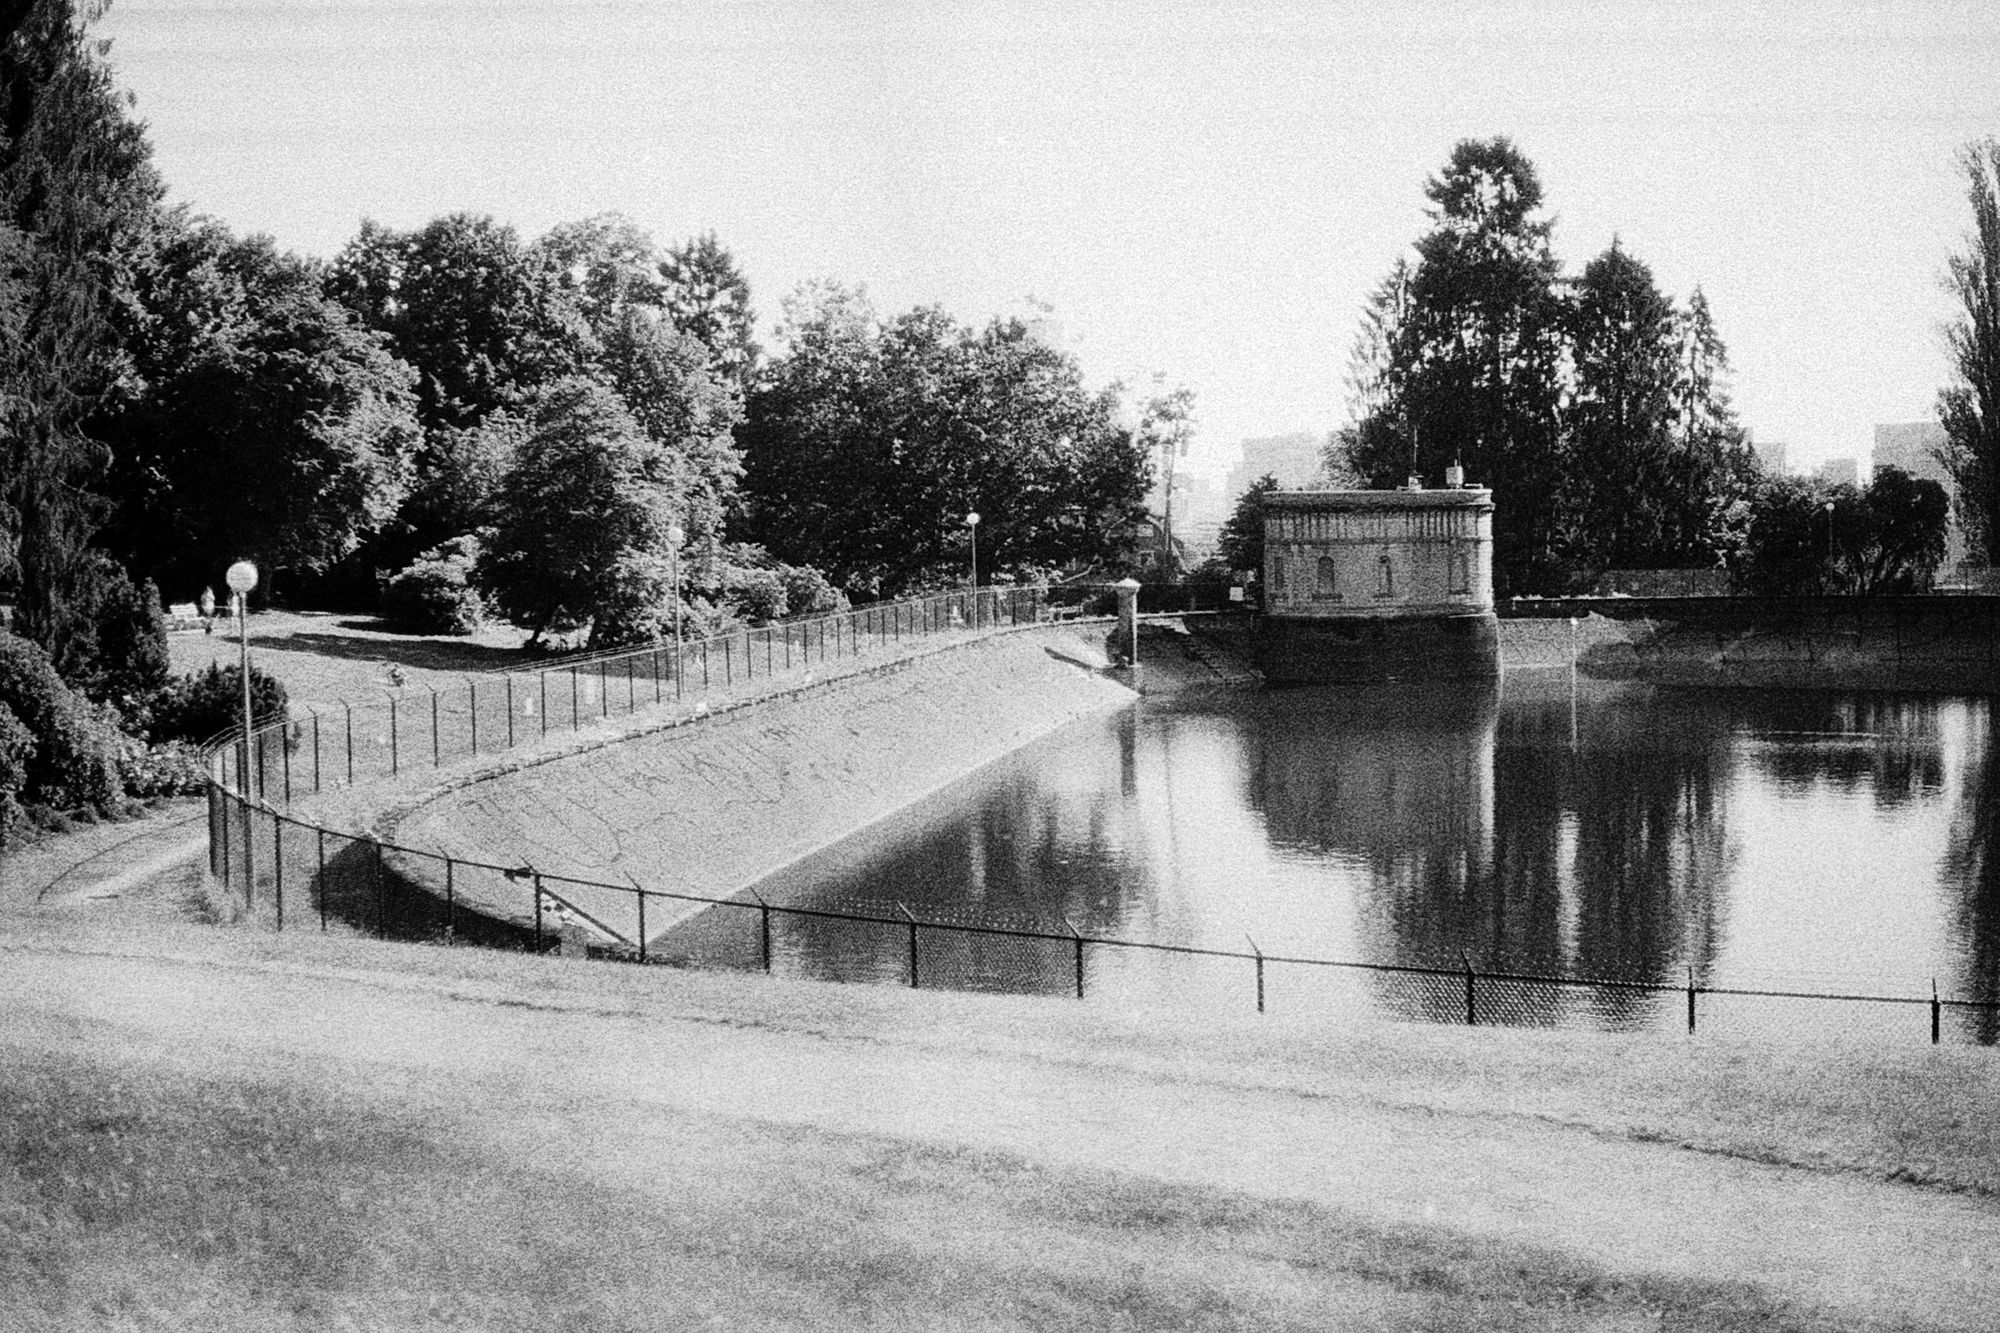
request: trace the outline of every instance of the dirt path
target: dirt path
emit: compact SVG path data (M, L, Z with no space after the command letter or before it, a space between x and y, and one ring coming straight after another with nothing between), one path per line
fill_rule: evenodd
M1988 1329L2000 1304L2000 1208L1988 1201L1853 1176L1770 1166L1626 1138L1601 1126L1407 1100L1331 1064L1242 1060L1227 1028L1187 1041L1164 1067L1116 1039L1116 1024L1081 1006L692 977L513 958L506 972L439 977L226 956L161 957L113 946L88 953L18 937L0 941L0 999L14 1044L52 1049L83 1039L99 1050L166 1051L235 1071L367 1085L429 1085L453 1131L507 1153L563 1157L616 1183L669 1191L688 1165L648 1129L663 1115L692 1112L806 1129L1018 1154L1028 1160L1335 1207L1390 1225L1427 1223L1575 1254L1620 1272L1742 1282L1860 1325Z

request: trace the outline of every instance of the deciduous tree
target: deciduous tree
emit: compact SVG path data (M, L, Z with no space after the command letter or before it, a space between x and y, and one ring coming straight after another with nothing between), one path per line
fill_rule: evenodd
M1143 514L1149 471L1144 448L1116 421L1116 393L1088 391L1074 358L1036 338L1018 321L998 320L975 332L935 309L917 309L884 324L860 293L823 285L787 302L786 347L761 379L746 429L746 489L754 534L779 558L822 567L851 594L875 597L954 577L966 557L966 513L981 513L978 535L981 571L1038 570L1111 558Z
M2000 139L1988 137L1965 146L1958 159L1966 177L1973 221L1962 251L1949 256L1946 285L1961 311L1945 330L1954 380L1941 391L1937 408L1947 436L1947 461L1958 486L1960 514L1972 543L1990 559L2000 559Z
M529 429L519 457L502 485L496 526L480 566L480 578L499 611L539 639L588 627L594 646L652 638L671 594L668 534L679 502L674 458L644 429L612 389L587 377L571 377L541 391L527 412Z

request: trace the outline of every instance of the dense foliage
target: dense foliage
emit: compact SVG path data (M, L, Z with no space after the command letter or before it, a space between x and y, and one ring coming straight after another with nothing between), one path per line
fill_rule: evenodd
M959 324L939 309L918 309L885 322L859 292L821 285L787 302L783 350L772 359L750 404L745 451L748 527L754 537L782 559L818 566L853 596L884 596L965 577L973 551L967 515L978 512L979 579L1116 558L1132 522L1142 514L1149 472L1144 446L1119 422L1115 394L1088 391L1073 357L1040 341L1020 321L996 320L979 331Z
M1947 437L1947 461L1958 484L1961 517L1973 546L1990 560L2000 560L2000 139L1989 137L1966 146L1959 159L1967 179L1973 224L1962 251L1949 257L1947 286L1961 313L1945 330L1954 379L1940 394L1938 409Z
M1280 487L1277 478L1267 473L1256 481L1239 496L1229 519L1223 525L1218 540L1218 556L1230 571L1262 574L1265 551L1264 522L1264 496Z
M487 616L486 600L473 576L482 549L478 538L470 535L451 540L420 555L416 561L390 578L383 591L383 614L392 622L415 633L464 635L477 631Z
M1565 279L1551 248L1540 178L1529 160L1507 139L1460 142L1443 172L1426 184L1434 228L1415 243L1416 262L1400 261L1371 297L1350 357L1347 380L1354 423L1337 437L1343 461L1372 486L1395 486L1414 476L1436 485L1453 462L1464 466L1469 481L1491 486L1502 521L1496 523L1495 580L1499 594L1563 591L1586 584L1607 567L1714 567L1726 547L1719 516L1746 496L1755 471L1723 386L1727 357L1699 290L1684 313L1658 292L1649 269L1616 242L1575 280Z
M1730 558L1733 580L1740 591L1769 596L1906 593L1928 590L1945 551L1949 504L1943 488L1935 482L1913 478L1894 468L1884 468L1866 489L1843 485L1829 486L1800 478L1775 478L1760 483L1748 508L1748 524Z

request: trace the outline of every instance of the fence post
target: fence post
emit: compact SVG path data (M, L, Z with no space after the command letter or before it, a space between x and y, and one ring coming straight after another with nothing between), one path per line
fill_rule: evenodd
M379 840L370 839L374 850L373 862L378 938L386 938L386 893L383 868L383 848Z
M547 672L544 670L537 673L540 700L539 707L540 731L542 736L546 737L548 724L547 723L548 710L546 694Z
M284 926L284 891L282 833L283 818L276 812L272 811L274 884L277 932L282 933Z
M646 892L634 881L634 886L638 894L638 925L637 929L638 949L638 959L641 964L647 963L648 947L646 921Z
M223 788L225 796L218 802L221 808L220 829L220 855L221 869L220 876L226 897L229 884L230 870L230 824L234 813L228 809L226 795L227 789Z
M1080 933L1067 917L1063 917L1063 923L1072 935L1074 943L1074 974L1076 999L1082 1000L1085 994L1084 941Z
M609 676L609 660L604 660L599 663L600 718L608 718Z
M281 763L283 787L285 803L289 806L292 800L291 777L289 755L290 750L289 739L289 720L280 724Z
M1475 986L1475 976L1469 956L1469 952L1462 950L1462 960L1464 965L1466 1018L1467 1025L1476 1025Z
M476 758L479 753L477 722L478 724L477 682L473 678L468 680L471 755Z
M317 795L321 790L320 718L316 711L310 710L311 714L313 743L313 790Z
M539 955L543 950L543 905L541 875L530 867L533 895L535 952Z
M773 959L771 925L771 908L767 901L762 898L761 894L755 894L760 908L760 952L763 971L767 974L771 973L773 966Z
M354 782L354 774L352 708L351 704L342 703L345 713L345 735L347 784L350 788Z
M326 872L326 851L325 844L326 832L324 828L316 828L320 918L323 934L328 928L328 884Z
M1687 970L1686 1004L1687 1008L1687 1030L1690 1035L1694 1035L1696 1028L1696 989L1691 965Z
M1257 1011L1261 1014L1265 1012L1265 959L1255 941L1246 934L1246 940L1249 942L1255 956L1256 988Z
M455 938L455 861L453 857L445 855L447 911L446 936L448 943Z
M626 658L628 693L628 714L636 711L636 696L634 680L635 664L632 656L628 654Z
M399 771L398 697L392 694L390 714L392 761L392 777Z
M897 907L908 920L908 951L910 988L919 988L918 935L918 921L899 900Z
M242 832L245 872L245 906L247 911L253 907L254 889L254 814L250 794L247 789L238 798L241 804Z
M1941 1005L1938 993L1935 977L1932 977L1932 994L1930 1006L1931 1026L1931 1040L1933 1045L1940 1045L1941 1033Z
M434 686L431 690L431 725L433 745L434 768L441 766L440 726L439 721L439 694Z
M725 656L725 686L733 686L733 645L734 635L732 631L724 640Z
M708 691L710 684L710 656L711 642L710 638L704 638L701 643L702 651L702 667L703 671L702 682L704 695Z
M766 638L766 670L767 679L773 674L774 652L772 640L773 636L773 627L767 624L765 628Z
M572 682L572 709L573 731L580 729L579 679L578 668L573 665L569 672Z
M655 700L656 706L663 701L663 692L660 669L661 657L661 648L656 644L649 655L649 663L655 688Z

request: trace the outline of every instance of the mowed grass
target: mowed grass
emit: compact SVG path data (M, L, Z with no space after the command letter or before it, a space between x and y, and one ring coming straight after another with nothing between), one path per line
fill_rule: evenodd
M1411 1330L1827 1329L1840 1327L1741 1287L1613 1276L1564 1256L1422 1228L1370 1226L1338 1211L1106 1173L1046 1168L1007 1154L772 1126L752 1120L654 1111L630 1131L687 1170L640 1181L572 1141L546 1106L487 1104L488 1139L453 1143L439 1112L453 1090L414 1082L366 1091L311 1075L257 1082L193 1073L171 1060L0 1049L0 1326L9 1329L882 1329Z

